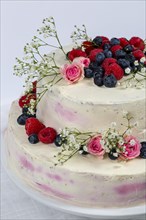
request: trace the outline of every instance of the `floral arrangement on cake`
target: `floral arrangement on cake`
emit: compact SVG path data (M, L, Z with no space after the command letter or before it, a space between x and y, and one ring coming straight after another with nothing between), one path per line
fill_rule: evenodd
M17 120L18 124L25 125L26 134L28 135L28 139L31 144L35 144L40 141L45 144L50 144L54 143L60 150L56 156L59 163L64 163L77 153L84 155L91 155L102 158L108 155L110 159L114 160L118 159L129 160L137 157L146 158L146 142L144 141L140 143L138 139L131 134L132 128L137 125L131 123L132 116L128 112L123 116L128 123L126 126L126 130L121 134L116 128L114 121L108 130L95 132L82 132L76 129L65 128L58 133L53 127L45 127L36 117L37 104L48 89L63 79L70 84L78 83L85 78L93 81L93 86L104 86L111 89L119 84L129 87L136 86L137 88L144 86L144 80L146 80L146 61L145 54L146 52L145 43L140 37L133 37L129 40L123 37L109 39L103 36L97 36L92 39L87 35L86 27L83 24L82 29L75 26L75 30L71 36L74 43L74 48L70 51L66 52L63 47L59 39L54 20L52 17L43 20L43 26L38 30L39 36L34 36L31 43L27 43L24 49L25 57L21 60L16 57L17 63L14 67L15 75L20 76L26 76L25 94L19 99L19 105L22 109L22 113ZM50 55L41 53L42 47L51 47L60 49L66 58L66 62L63 66L58 66L55 60L55 52ZM41 92L36 91L37 83L39 86L39 81L43 80L47 76L48 82L41 86ZM57 45L53 45L45 41L42 36L47 39L52 38L56 39Z

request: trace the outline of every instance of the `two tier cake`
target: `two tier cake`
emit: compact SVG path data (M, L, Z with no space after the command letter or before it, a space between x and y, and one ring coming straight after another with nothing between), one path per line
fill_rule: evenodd
M145 135L146 131L145 110L145 81L146 77L145 68L145 45L143 40L138 37L132 37L128 41L125 37L108 39L107 37L97 36L92 39L87 36L85 25L81 29L77 28L71 36L75 44L65 47L61 45L55 26L54 18L43 20L43 27L38 30L39 37L35 36L30 44L28 44L23 48L26 55L23 60L17 59L18 64L14 67L16 75L26 75L26 86L25 93L17 100L13 102L10 111L8 127L5 133L7 160L8 168L27 185L50 198L54 198L73 205L84 207L127 207L139 205L144 203L146 198L145 159L146 157L146 146ZM57 49L49 54L41 54L41 49L45 46L52 46ZM57 40L58 46L54 46L43 40L42 35L49 40L51 36Z

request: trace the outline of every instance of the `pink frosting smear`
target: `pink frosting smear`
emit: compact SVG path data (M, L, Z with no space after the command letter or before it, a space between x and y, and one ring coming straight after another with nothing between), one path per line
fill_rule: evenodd
M53 179L59 182L63 180L62 179L59 175L55 174L48 173L46 174L48 178Z
M61 115L61 117L69 121L76 121L77 119L75 113L74 113L71 111L64 108L61 104L62 103L57 103L55 107L55 112L60 115Z
M122 195L123 193L123 195L133 193L134 191L138 191L146 189L146 182L142 183L138 183L132 184L127 184L120 186L116 187L115 189L117 193Z
M53 194L55 196L65 199L71 199L73 196L66 194L63 193L51 188L50 186L38 183L36 183L39 188L45 192Z
M29 170L33 172L35 169L31 162L30 162L24 157L20 157L20 162L22 165L24 167Z

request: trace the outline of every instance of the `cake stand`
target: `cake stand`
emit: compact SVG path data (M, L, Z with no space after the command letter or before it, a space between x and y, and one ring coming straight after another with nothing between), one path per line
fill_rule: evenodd
M99 219L128 219L130 218L135 219L133 218L139 219L138 215L144 215L146 211L146 209L145 205L138 206L134 207L124 208L91 208L81 207L73 205L70 205L58 199L53 199L46 196L37 191L34 190L23 182L8 168L7 163L5 150L5 146L3 138L3 133L2 131L1 148L2 163L7 173L10 178L17 186L31 197L41 203L50 207L72 214L76 215L81 216Z

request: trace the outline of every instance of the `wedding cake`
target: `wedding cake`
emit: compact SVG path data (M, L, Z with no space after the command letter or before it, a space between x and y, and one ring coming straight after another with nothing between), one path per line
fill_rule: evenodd
M17 58L17 64L14 68L16 75L26 75L26 84L25 93L17 100L13 102L10 110L8 126L5 135L7 165L10 170L28 186L49 198L56 199L68 204L83 207L129 207L144 204L146 197L145 160L146 156L145 97L146 62L145 55L145 42L139 37L132 37L128 41L125 37L111 39L101 36L97 36L92 39L88 37L85 26L81 29L75 26L75 30L71 36L73 40L74 44L69 46L63 47L60 42L55 26L54 18L43 19L43 27L38 30L39 37L35 36L30 44L28 44L24 47L25 57L21 60ZM41 54L41 49L45 46L53 46L55 50L49 54ZM47 40L53 37L57 40L58 46L51 45L40 37L44 36Z

